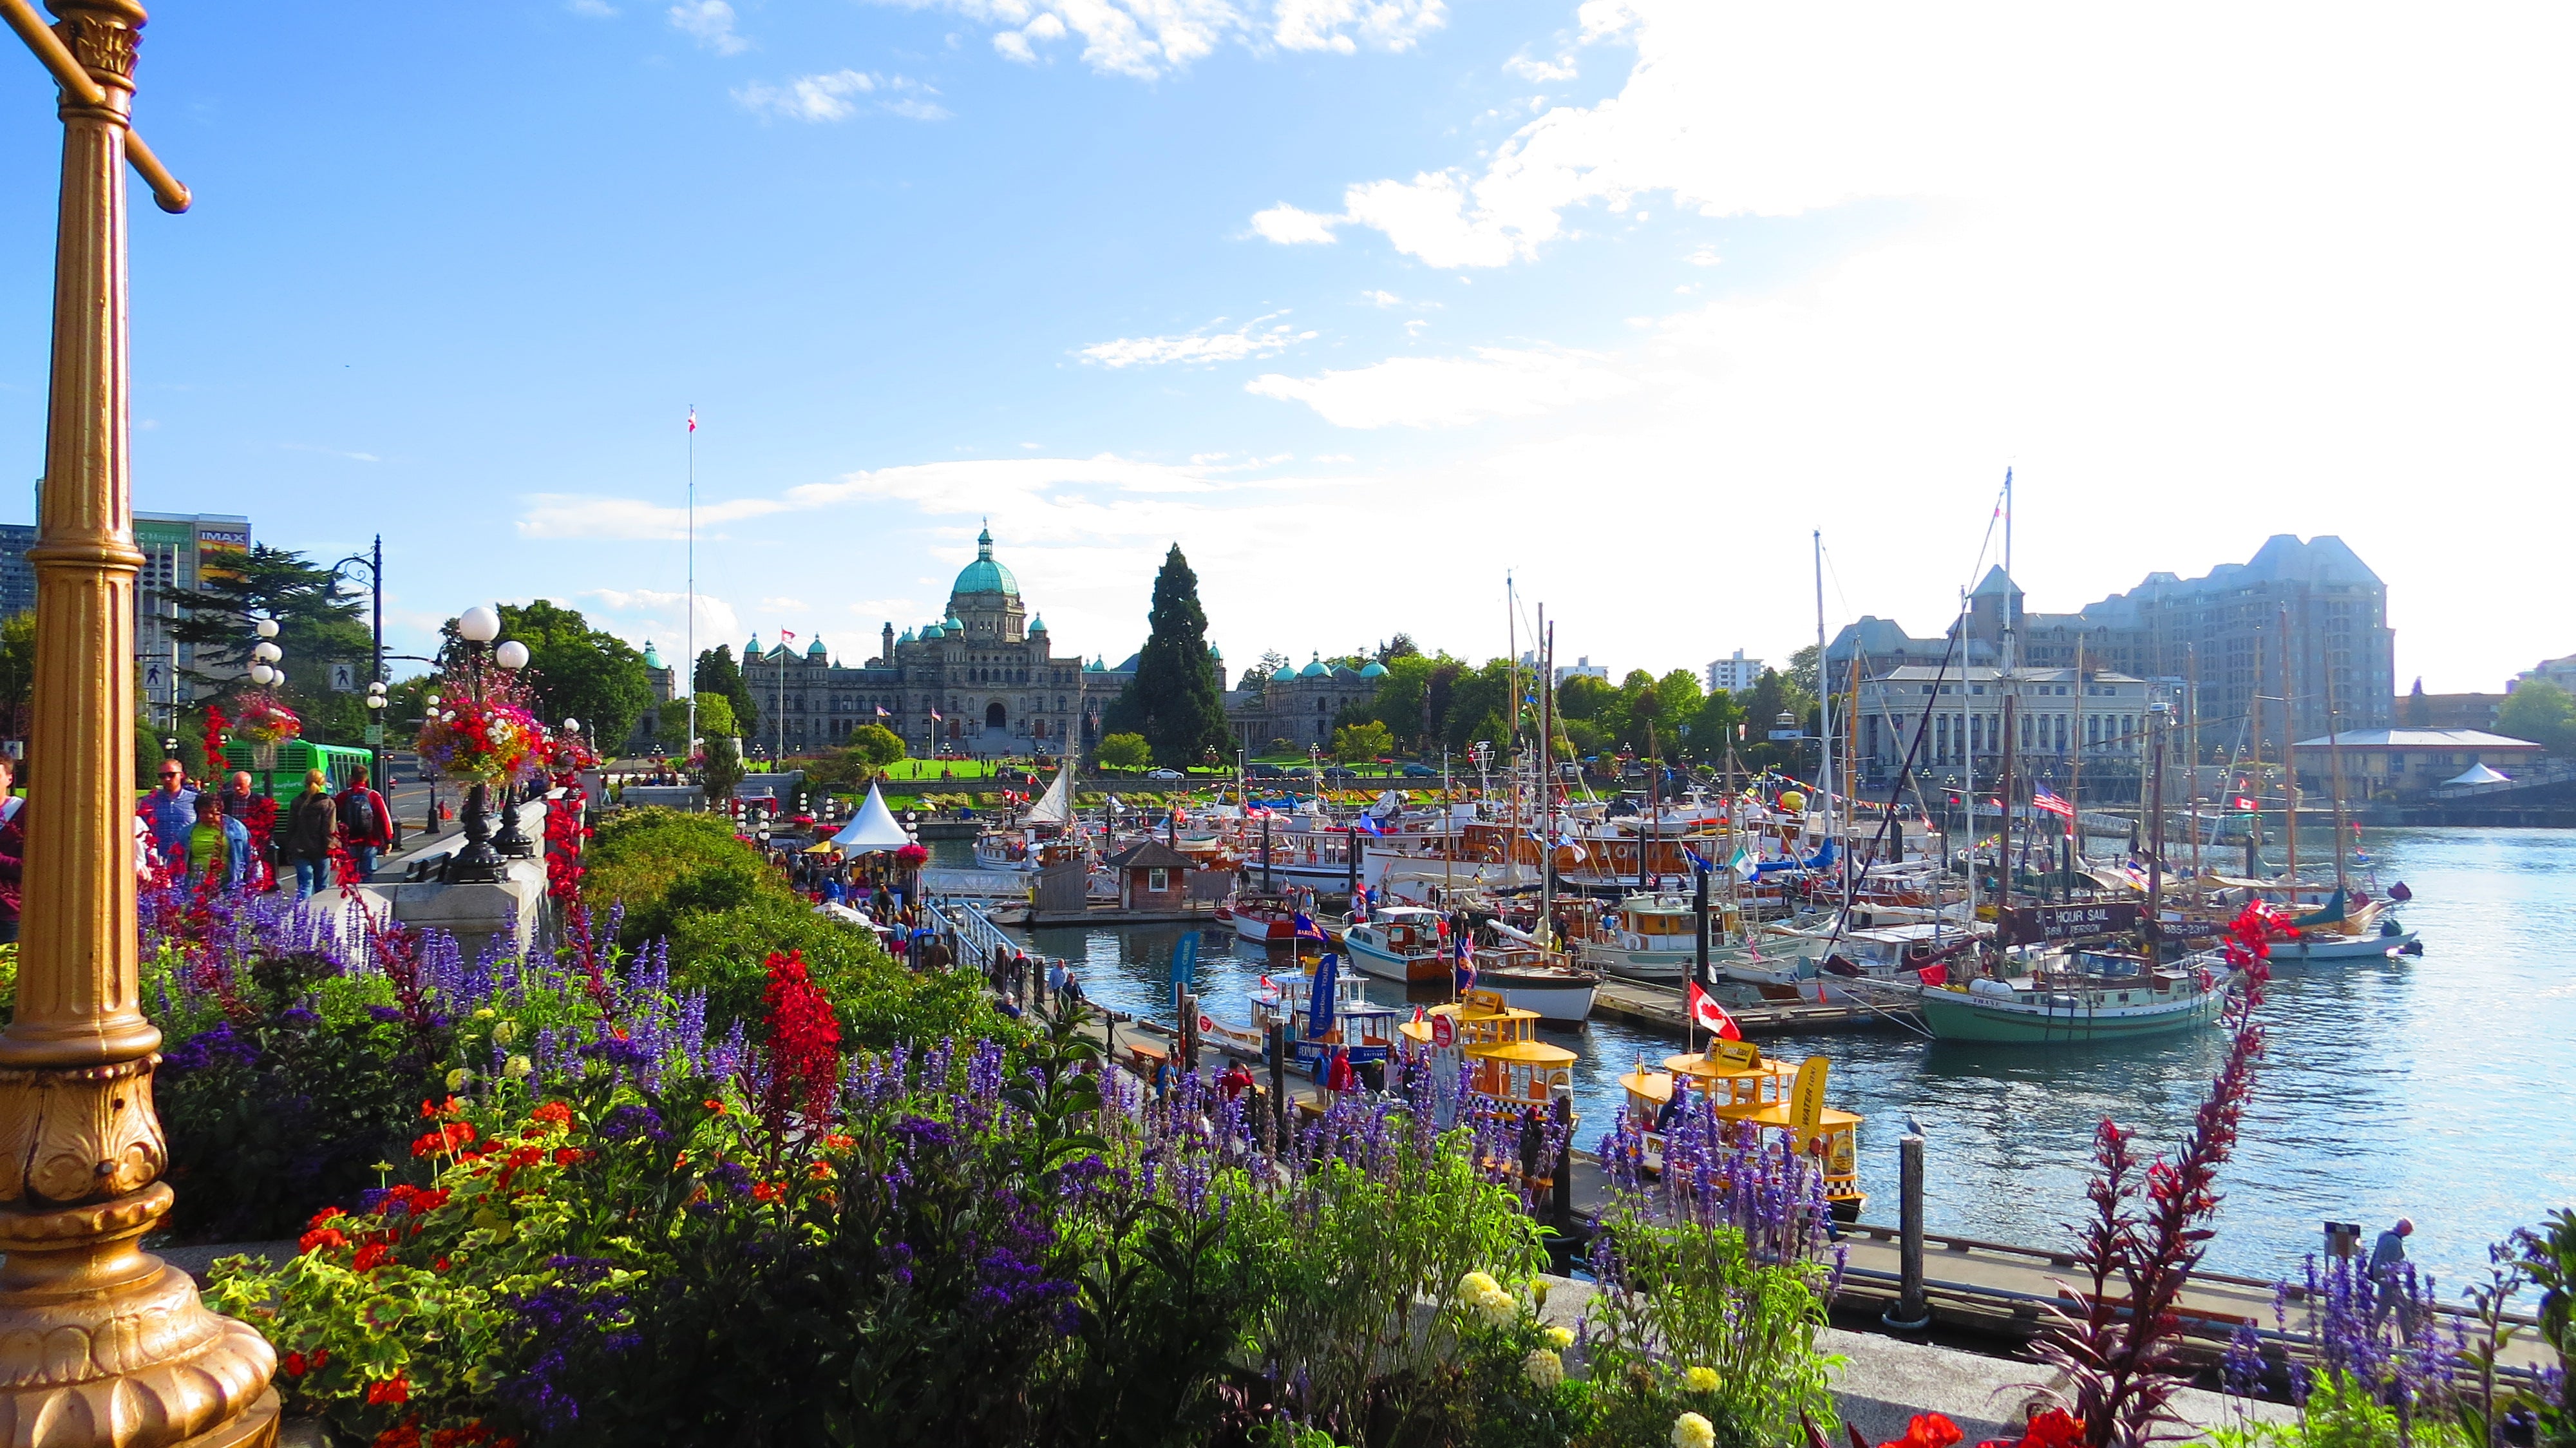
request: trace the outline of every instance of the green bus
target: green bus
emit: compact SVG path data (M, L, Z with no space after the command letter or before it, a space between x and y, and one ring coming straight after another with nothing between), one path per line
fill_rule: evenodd
M356 771L370 767L371 755L369 749L317 744L299 739L280 742L276 751L276 766L264 782L253 761L253 745L236 739L224 745L226 769L251 773L254 791L263 788L282 802L302 792L307 772L318 767L326 772L330 790L335 794L348 786Z

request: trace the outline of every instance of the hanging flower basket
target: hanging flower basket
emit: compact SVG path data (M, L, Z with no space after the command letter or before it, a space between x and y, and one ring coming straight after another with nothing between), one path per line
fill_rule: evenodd
M300 737L303 727L299 716L280 697L265 691L246 693L238 699L232 725L235 734L265 752L273 760L276 746L285 741Z
M928 850L918 843L909 843L895 852L895 858L902 867L915 870L928 860Z
M506 782L526 763L538 737L535 722L525 710L511 704L480 702L467 698L452 700L436 717L425 720L416 740L418 753L447 775L491 785Z

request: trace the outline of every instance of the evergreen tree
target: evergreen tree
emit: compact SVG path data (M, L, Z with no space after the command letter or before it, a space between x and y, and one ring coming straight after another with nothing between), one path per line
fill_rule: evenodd
M728 646L721 644L700 654L693 673L692 690L699 695L721 695L731 703L736 738L756 738L759 711L751 690L736 664ZM700 729L701 737L709 733L702 719Z
M1104 732L1134 732L1143 735L1157 761L1167 767L1184 769L1202 762L1205 751L1231 752L1232 741L1205 636L1207 620L1198 599L1196 578L1177 544L1172 545L1156 579L1149 616L1150 634L1141 653L1137 673L1104 717Z
M344 590L341 578L293 551L256 543L250 550L204 568L198 590L150 588L142 602L165 616L175 609L170 631L194 651L194 666L181 673L192 684L225 688L246 687L258 618L275 619L289 683L282 694L307 724L304 737L315 742L354 742L366 723L363 687L371 656L371 635L363 620L358 595ZM356 664L360 690L335 694L327 688L333 663Z

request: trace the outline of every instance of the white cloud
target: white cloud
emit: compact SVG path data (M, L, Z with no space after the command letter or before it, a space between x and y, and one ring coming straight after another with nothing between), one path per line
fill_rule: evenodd
M750 42L734 33L735 12L727 0L683 0L669 8L667 13L672 26L690 37L700 47L724 55L738 54L750 48Z
M1692 265L1706 267L1720 265L1723 260L1713 245L1704 244L1695 249L1686 259Z
M900 75L888 77L846 69L838 72L795 78L780 86L758 81L732 92L737 102L758 113L807 122L828 122L848 119L862 108L857 98L868 98L875 109L919 120L947 119L949 111L921 97L939 94L935 89Z
M1516 56L1504 63L1503 69L1507 72L1535 82L1548 83L1573 80L1579 75L1573 56L1567 55L1553 62L1538 60L1525 56Z
M790 597L764 597L758 606L767 611L799 613L811 611L812 606L804 601Z
M571 13L589 18L613 18L619 13L615 7L602 0L567 0L566 7Z
M526 507L515 527L523 537L558 539L587 538L630 540L676 540L688 537L689 510L635 499L565 494L532 494L525 499ZM694 517L700 531L781 511L784 505L765 499L746 499L717 503L700 503Z
M691 641L689 595L683 591L596 589L578 593L577 598L596 602L605 617L596 619L635 645L653 642L661 649L665 664L687 669L686 651ZM694 643L701 652L721 644L731 648L747 635L737 611L724 598L701 592L696 596Z
M1362 49L1400 52L1446 22L1444 0L883 0L916 8L938 7L996 28L992 43L999 54L1021 63L1035 63L1043 46L1073 35L1082 43L1081 59L1097 72L1149 79L1187 68L1228 42L1259 52L1273 48L1350 54Z
M1347 218L1311 213L1283 203L1274 207L1255 213L1251 219L1252 226L1265 238L1280 244L1328 244L1337 240L1332 228Z
M1406 50L1423 34L1446 23L1443 0L1278 0L1271 36L1278 45L1288 50L1325 50L1343 54L1352 54L1361 46L1395 52Z
M1181 362L1209 364L1273 356L1297 342L1314 339L1315 331L1299 332L1285 323L1261 331L1262 324L1286 313L1277 313L1257 318L1231 331L1212 333L1208 330L1222 322L1222 318L1189 334L1117 339L1081 349L1080 355L1113 368Z
M298 443L279 444L282 450L313 454L372 464L382 462L381 456L369 452L344 450Z
M1247 384L1247 392L1280 400L1304 402L1335 426L1369 429L1391 426L1452 427L1488 419L1528 416L1576 404L1612 398L1631 389L1633 382L1595 357L1574 353L1478 348L1474 358L1394 358L1363 368L1327 371L1308 379L1268 373Z
M1402 305L1403 299L1398 295L1382 290L1365 290L1361 293L1362 299L1380 308L1388 308Z

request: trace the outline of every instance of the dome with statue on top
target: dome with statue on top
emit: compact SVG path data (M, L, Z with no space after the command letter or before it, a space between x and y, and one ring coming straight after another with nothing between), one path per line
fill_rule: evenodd
M993 541L988 526L979 533L977 558L958 574L951 592L955 594L997 594L1017 597L1019 592L1015 576L1007 567L996 562L993 557Z

